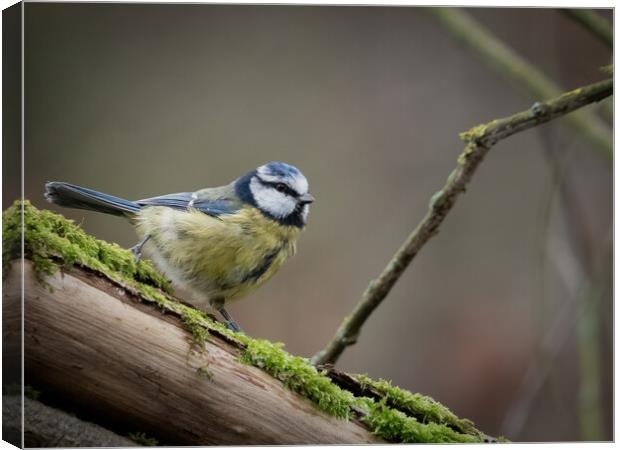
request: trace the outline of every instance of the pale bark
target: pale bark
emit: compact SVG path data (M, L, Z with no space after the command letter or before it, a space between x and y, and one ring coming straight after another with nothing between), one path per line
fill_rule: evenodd
M376 443L381 441L359 422L340 420L321 411L309 400L285 388L282 383L258 368L238 362L239 349L211 334L202 353L192 345L192 337L183 327L179 318L162 312L154 306L141 303L130 293L96 274L75 268L46 277L47 287L37 280L30 262L25 262L25 379L46 394L59 396L79 410L94 410L107 421L132 424L134 429L152 435L162 443L181 445L314 444ZM20 285L19 264L14 264L4 284L5 310L19 307ZM203 376L207 370L211 377Z

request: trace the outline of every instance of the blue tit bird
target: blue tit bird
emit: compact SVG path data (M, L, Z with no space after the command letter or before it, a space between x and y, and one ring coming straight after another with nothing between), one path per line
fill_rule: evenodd
M250 293L270 279L290 256L295 253L298 236L306 224L310 204L315 200L308 190L308 181L298 168L281 162L269 162L224 186L166 195L134 201L127 200L64 182L50 182L45 185L45 196L47 200L58 205L127 217L135 227L141 239L132 250L138 260L143 251L164 274L177 286L190 292L189 302L200 309L210 307L221 313L230 329L240 331L239 327L225 309L225 305Z

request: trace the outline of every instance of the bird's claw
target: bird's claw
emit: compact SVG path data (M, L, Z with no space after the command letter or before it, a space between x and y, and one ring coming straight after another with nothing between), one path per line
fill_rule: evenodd
M134 261L137 263L140 261L142 253L141 251L141 247L140 247L136 245L136 246L130 248L131 251L134 257Z
M226 324L227 328L232 331L235 332L239 332L243 333L243 331L236 322L232 321L227 321Z
M145 244L149 239L151 237L148 233L139 243L134 246L130 248L131 252L133 253L135 262L137 263L140 261L142 254L142 249Z

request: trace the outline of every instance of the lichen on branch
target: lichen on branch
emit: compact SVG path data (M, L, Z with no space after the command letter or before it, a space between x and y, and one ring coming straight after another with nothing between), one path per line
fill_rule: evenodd
M468 45L476 53L480 56L483 62L520 85L533 95L533 98L549 98L559 96L563 89L536 67L499 39L468 13L459 8L447 7L434 7L426 10L438 18L451 33L457 38ZM609 127L594 112L585 110L569 116L563 123L590 143L591 148L596 150L610 160L613 155L613 144Z
M452 208L459 194L464 192L477 168L488 152L497 142L514 134L563 116L584 106L604 99L613 94L613 80L609 79L601 82L576 89L544 102L537 102L529 109L507 117L476 126L459 135L467 143L457 160L457 166L449 175L443 188L431 197L427 213L407 238L377 278L371 281L353 311L343 320L331 341L311 359L314 365L334 364L346 348L356 342L363 325L374 311L383 301L409 265L425 244L437 233L441 224Z

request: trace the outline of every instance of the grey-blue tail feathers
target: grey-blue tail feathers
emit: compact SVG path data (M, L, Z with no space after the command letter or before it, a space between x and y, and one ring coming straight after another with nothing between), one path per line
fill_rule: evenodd
M130 216L138 212L142 207L137 203L103 193L82 187L63 182L48 182L45 186L45 191L44 196L50 202L62 206L72 208L89 210L113 215L124 216Z

